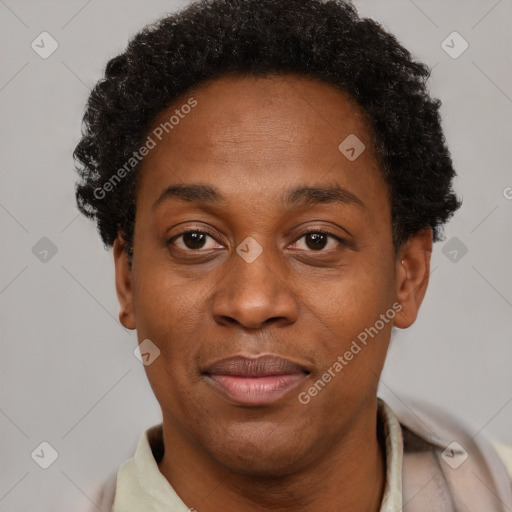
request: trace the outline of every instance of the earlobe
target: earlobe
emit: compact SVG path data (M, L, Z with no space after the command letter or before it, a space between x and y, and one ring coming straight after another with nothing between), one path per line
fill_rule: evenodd
M119 234L113 245L113 250L115 269L115 278L116 290L120 307L119 319L122 325L128 329L136 329L133 303L132 282L131 269L128 260L128 256L125 249L125 242Z
M416 319L428 286L430 271L430 267L433 239L433 234L432 229L427 228L422 230L410 238L400 250L396 263L397 301L401 306L401 310L394 320L394 326L401 328L406 328L413 324Z

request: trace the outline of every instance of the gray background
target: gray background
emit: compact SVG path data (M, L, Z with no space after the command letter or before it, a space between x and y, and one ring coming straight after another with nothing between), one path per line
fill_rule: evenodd
M1 438L0 511L82 510L91 507L97 485L132 453L142 431L162 419L140 363L133 355L137 337L117 323L118 306L114 287L112 254L104 251L92 223L78 215L74 202L74 174L71 153L79 138L81 117L86 98L108 59L123 50L129 37L145 24L189 2L163 1L78 0L68 1L0 0L1 69L0 73L1 161L0 218L2 242L0 277L1 333L2 337L0 419ZM441 100L445 131L459 175L455 185L464 202L462 209L446 228L446 239L435 246L431 286L416 325L394 337L381 385L382 394L407 402L408 397L422 398L446 407L471 423L474 432L512 445L512 352L511 335L512 281L511 196L511 127L512 121L511 0L358 1L359 12L377 19L419 58L433 67L431 90ZM31 453L43 440L51 444L60 455L46 471L32 460ZM459 32L470 46L457 60L449 56L440 45L453 30ZM48 59L42 59L30 46L42 31L48 31L60 46ZM46 236L58 251L40 262L47 241L38 242ZM468 249L462 257L461 243Z

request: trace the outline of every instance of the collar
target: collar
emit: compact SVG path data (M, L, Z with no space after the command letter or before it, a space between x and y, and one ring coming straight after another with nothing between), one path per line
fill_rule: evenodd
M403 442L401 425L391 409L382 399L378 398L378 412L381 422L385 439L386 474L385 487L380 512L394 512L402 510L402 476Z

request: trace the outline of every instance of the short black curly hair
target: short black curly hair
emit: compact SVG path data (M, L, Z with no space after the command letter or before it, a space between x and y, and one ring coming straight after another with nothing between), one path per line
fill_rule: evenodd
M82 137L73 153L81 179L76 185L76 200L81 212L97 221L98 230L106 247L111 246L118 234L122 234L131 256L135 218L135 200L138 165L112 185L112 178L130 159L145 139L155 119L190 88L230 73L257 76L276 74L298 74L323 80L349 94L362 108L368 118L375 148L390 192L393 240L395 250L422 228L433 228L435 242L441 238L440 229L461 204L451 189L455 173L442 131L439 110L441 102L429 96L426 85L431 70L425 65L415 61L407 50L375 21L359 17L354 7L343 0L200 0L173 14L143 28L129 43L125 51L108 62L104 77L96 84L89 97L82 124Z

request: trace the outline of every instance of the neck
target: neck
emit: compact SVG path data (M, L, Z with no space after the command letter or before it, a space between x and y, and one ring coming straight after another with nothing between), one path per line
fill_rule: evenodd
M186 505L202 512L261 512L269 510L280 512L292 510L296 512L352 510L379 511L385 485L385 455L384 442L378 427L376 400L374 406L369 408L351 425L350 430L320 453L315 463L302 470L278 477L270 475L265 477L234 473L209 457L178 435L177 431L164 422L164 444L167 448L159 465L160 470Z

